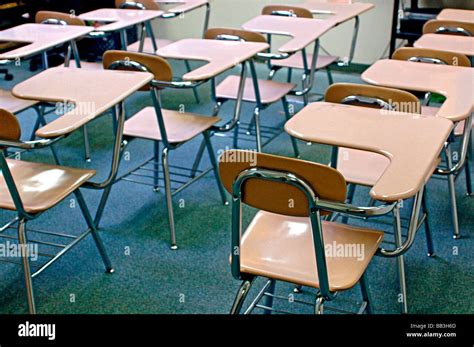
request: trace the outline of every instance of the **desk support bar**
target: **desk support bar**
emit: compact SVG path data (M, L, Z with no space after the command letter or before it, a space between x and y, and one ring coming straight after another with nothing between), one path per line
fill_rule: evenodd
M461 156L458 162L453 166L447 169L437 168L435 172L436 174L445 176L449 176L457 173L464 167L468 153L472 124L472 113L465 121L461 145ZM446 145L449 146L449 143Z

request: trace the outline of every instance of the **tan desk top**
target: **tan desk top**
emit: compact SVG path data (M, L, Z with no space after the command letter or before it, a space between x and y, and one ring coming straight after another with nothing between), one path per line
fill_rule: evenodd
M145 85L153 79L153 75L148 73L140 72L101 70L73 69L59 67L46 70L15 86L12 91L13 95L19 98L31 100L38 100L48 102L71 102L77 107L51 122L37 131L37 136L44 138L52 138L70 133L74 131L109 109Z
M285 126L287 133L301 140L330 145L369 151L383 155L391 161L389 166L370 192L371 197L379 201L391 202L411 198L421 189L432 174L432 170L438 159L445 143L453 127L453 123L446 119L435 117L424 117L419 115L394 112L383 114L381 110L354 106L320 102L310 104L288 121Z
M336 25L335 21L317 19L299 18L278 16L266 15L261 15L254 18L242 25L242 29L268 34L272 34L290 36L292 39L280 47L279 51L283 53L294 53L300 51L312 43Z
M183 13L188 12L200 7L209 3L209 1L207 0L154 0L154 2L161 4L177 4L177 6L171 8L166 12L173 13Z
M425 92L434 92L442 95L447 98L438 112L437 116L447 118L454 122L461 121L468 117L474 108L474 69L466 67L460 67L393 60L379 60L362 74L362 78L365 82L376 85L395 88Z
M447 20L458 21L474 23L474 10L451 9L450 9L443 9L439 14L436 19L443 20Z
M74 26L46 25L44 24L23 24L0 32L0 41L24 43L31 43L4 53L0 54L0 59L13 59L31 56L42 52L59 45L86 35L91 32L93 28Z
M308 0L302 4L296 5L298 6L306 8L316 15L318 14L331 15L326 19L336 22L336 24L340 24L350 20L374 8L375 6L369 3L350 2L329 2L318 0Z
M427 34L425 34L419 39L414 43L414 47L447 51L462 54L469 56L474 56L474 37L461 36L455 35Z
M163 15L164 11L145 10L147 11L128 9L112 9L104 8L85 13L78 16L80 18L86 21L108 22L105 24L95 29L98 30L108 32L121 30L159 17Z
M196 39L184 39L165 46L157 51L157 55L171 59L192 60L207 61L207 64L184 75L183 79L187 81L200 81L209 79L216 76L229 69L251 58L258 53L268 49L269 45L265 43L245 42Z

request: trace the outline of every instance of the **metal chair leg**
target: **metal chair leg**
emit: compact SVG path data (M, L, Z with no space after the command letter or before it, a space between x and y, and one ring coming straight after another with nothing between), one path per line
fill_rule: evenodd
M352 204L355 195L356 189L356 185L354 184L348 184L348 195L346 200L348 204ZM343 224L347 224L348 222L348 218L347 216L343 216L341 220L341 221Z
M252 117L252 118L248 126L247 131L247 135L251 135L252 133L253 128L254 130L255 124L255 117Z
M273 304L274 300L273 296L275 292L276 282L276 280L272 279L270 279L270 284L267 289L266 292L271 295L270 296L266 295L265 297L264 295L263 306L270 308L270 309L273 308ZM264 314L267 315L271 314L272 311L270 310L264 310Z
M287 77L287 83L291 83L292 79L292 74L293 70L292 68L288 68Z
M209 157L213 168L214 174L221 198L224 205L229 205L224 188L220 179L219 170L217 161L211 141L209 132L204 132L203 134L205 143L207 148Z
M397 257L398 274L399 278L400 290L401 300L400 304L401 306L401 313L408 313L407 298L406 279L404 261L404 256L402 255ZM396 247L400 247L403 243L402 236L402 230L400 214L398 205L393 211L394 217L394 232Z
M236 123L234 130L233 147L234 149L238 149L239 130L240 126L240 121Z
M330 87L334 82L331 69L327 65L326 70L328 79L328 83Z
M319 296L316 298L315 305L315 314L318 315L322 315L324 310L323 311L324 301L325 301L323 297Z
M201 143L194 162L192 167L191 174L190 173L191 178L194 178L196 174L203 156L205 148L206 148L205 140L204 139ZM212 116L216 116L219 114L222 103L220 102L216 102L215 107L214 105Z
M84 125L83 128L84 149L85 158L86 162L90 162L91 161L90 146L89 138L88 134L87 125Z
M289 109L289 105L288 101L285 96L284 98L282 98L283 107L285 115L287 121L290 120L291 116ZM300 154L298 146L297 141L294 137L290 136L291 141L294 152L295 157L298 158L300 157Z
M97 228L93 220L86 203L80 190L79 189L74 192L84 217L89 228L97 248L101 256L105 266L107 273L113 273L114 271L113 267L109 258L102 240L98 233Z
M198 104L200 104L200 98L197 89L197 87L193 87L195 88L192 88L194 96L195 99ZM192 71L192 69L188 60L185 60L184 62L188 73Z
M472 168L473 142L473 131L471 128L471 135L470 141L468 146L466 166L465 167L466 183L467 193L468 197L473 195L472 190Z
M262 151L261 135L260 124L260 111L259 107L255 107L254 112L255 126L256 138L256 142L257 150L260 154Z
M453 239L459 239L460 237L459 222L458 217L457 204L455 186L455 175L448 175L448 184L451 203L451 211L453 227ZM452 155L449 143L446 147L445 151L448 168L450 170L453 166Z
M39 126L44 126L47 124L46 120L44 116L44 107L42 106L34 106L33 108L37 114L37 119L34 128L30 137L30 141L31 141L35 140L36 136L36 131L41 127ZM50 146L52 153L52 154L56 164L59 165L61 164L55 148L55 144Z
M36 308L35 304L33 286L30 265L29 260L29 256L27 251L27 247L28 243L27 244L26 229L26 220L20 219L18 223L18 237L19 243L22 248L22 254L21 254L23 266L27 296L28 305L29 313L32 314L36 314Z
M154 176L154 186L153 190L156 192L160 191L159 190L159 164L160 153L159 155L160 147L160 142L158 141L154 141L153 146L154 144L154 166L153 164L154 172L153 170Z
M372 300L369 289L366 272L364 273L361 278L359 282L361 290L363 300L366 302L366 307L365 311L368 315L373 313Z
M254 280L254 276L252 278L244 280L239 288L230 312L231 315L235 315L239 314L242 308L244 302L250 290Z
M206 147L206 143L205 139L203 139L198 150L195 160L193 164L190 176L193 178L195 177L201 161Z
M424 225L426 237L428 256L430 257L434 256L434 249L432 235L429 219L429 215L427 201L427 190L425 186L424 190L425 189L422 199L422 210L426 217L425 218Z
M174 216L172 201L171 181L169 169L169 150L166 146L162 152L162 161L164 178L165 184L166 200L168 212L169 225L170 229L171 247L170 247L173 251L178 249L176 241L175 229Z

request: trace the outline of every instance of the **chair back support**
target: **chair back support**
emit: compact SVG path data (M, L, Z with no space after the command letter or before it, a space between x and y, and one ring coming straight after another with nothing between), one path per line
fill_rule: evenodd
M404 47L396 50L393 54L391 59L428 63L443 64L457 66L467 67L471 67L471 63L468 57L462 54L451 52L437 50L417 48L413 47Z
M325 95L325 101L328 102L374 108L383 108L394 111L414 113L421 113L421 105L419 99L414 95L406 91L395 89L375 86L346 83L336 83L328 88Z
M0 147L0 184L6 184L11 197L19 214L25 214L23 205L12 175L5 157L4 147ZM14 115L8 111L0 108L0 140L7 141L19 141L21 134L21 128L18 121Z
M142 88L143 91L149 90L153 101L163 144L169 148L168 138L165 125L159 96L157 87L153 86L153 81L171 82L173 78L172 68L168 62L159 56L141 53L111 50L104 53L103 58L103 63L104 69L108 69L132 71L144 71L152 73L154 75L154 79L149 85Z
M36 23L55 24L64 24L69 25L86 26L85 22L81 19L68 13L57 12L53 11L40 11L36 13L35 20Z
M121 66L117 68L120 70L139 71L141 70L134 64L137 63L155 76L153 78L157 81L171 82L173 78L173 73L171 65L164 59L159 56L141 53L115 50L105 51L103 58L103 65L104 69L109 69L112 64L118 62L122 62ZM150 86L148 85L139 90L143 91L150 90Z
M423 28L423 34L427 34L432 33L453 35L466 36L474 36L474 23L453 21L449 20L438 20L434 19L426 22Z
M249 151L239 150L231 150L224 152L220 159L220 176L225 189L232 194L234 182L242 172L251 169L257 169L270 170L289 173L305 181L314 191L319 199L341 202L346 200L346 182L343 176L336 170L330 167L316 163ZM251 178L242 184L241 190L242 194L242 201L246 204L258 209L283 215L304 217L310 215L308 198L300 189L287 183L270 181L261 179Z
M116 8L127 9L133 9L154 10L160 10L160 7L158 3L152 0L140 0L136 1L130 0L115 0L115 4Z
M21 134L21 128L17 119L13 114L6 110L0 108L0 140L9 141L19 141Z
M240 29L228 28L211 28L206 31L204 38L207 39L219 39L220 36L234 36L239 38L244 41L252 42L267 43L266 38L262 34L255 32Z
M308 9L296 6L284 5L268 5L263 8L262 13L264 15L276 15L287 16L312 19L313 17L312 13Z

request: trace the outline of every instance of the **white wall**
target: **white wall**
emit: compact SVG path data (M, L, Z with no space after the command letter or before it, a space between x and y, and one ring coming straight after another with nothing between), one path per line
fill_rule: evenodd
M374 9L362 15L358 43L354 62L359 63L370 64L381 58L389 43L393 0L356 0L360 2L369 2L375 5ZM302 3L304 0L211 0L211 14L210 27L238 27L246 21L259 14L263 6L276 3L295 4ZM201 37L204 15L204 9L188 13L182 17L169 20L163 20L157 27L159 36L172 39L176 39L188 37ZM333 29L322 38L322 46L332 54L342 57L348 56L350 43L352 36L353 20Z

